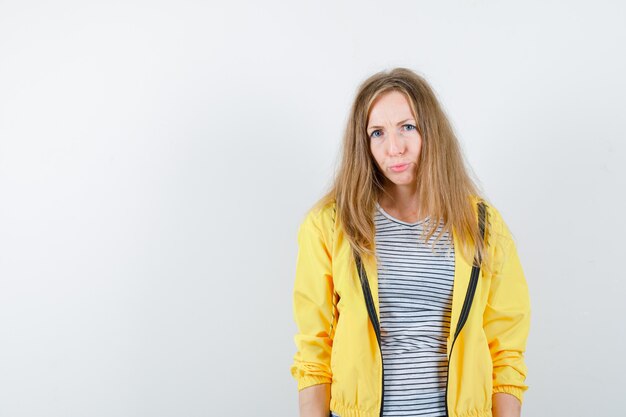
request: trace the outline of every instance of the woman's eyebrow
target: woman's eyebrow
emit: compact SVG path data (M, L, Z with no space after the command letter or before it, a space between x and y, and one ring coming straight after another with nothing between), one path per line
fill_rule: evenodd
M406 119L397 123L397 126L406 123L408 121L414 121L413 117L408 119ZM378 129L379 128L383 128L383 126L368 126L367 130L374 128Z

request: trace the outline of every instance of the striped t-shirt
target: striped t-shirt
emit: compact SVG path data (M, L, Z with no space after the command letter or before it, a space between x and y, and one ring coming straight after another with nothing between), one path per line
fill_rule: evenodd
M427 244L418 239L429 218L415 223L408 223L395 218L389 214L377 203L375 218L375 234L384 379L384 401L383 416L407 416L436 417L445 416L445 392L447 372L447 354L446 339L449 332L455 259L453 244L447 232L440 238L432 253L431 245L441 229L442 222ZM331 411L331 417L341 417Z
M427 225L429 218L413 223L408 223L392 217L378 203L375 218L376 232L375 236L377 261L381 335L384 373L384 403L383 416L445 416L445 392L447 372L447 354L446 339L449 332L454 272L454 257L453 244L446 231L431 251L431 246L442 226L442 221L427 244L419 239L421 230Z

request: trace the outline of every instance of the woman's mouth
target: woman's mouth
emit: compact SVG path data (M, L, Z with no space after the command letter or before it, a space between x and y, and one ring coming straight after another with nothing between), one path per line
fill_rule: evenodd
M405 170L409 165L409 163L405 163L407 164L403 164L392 166L389 168L394 172L401 172Z

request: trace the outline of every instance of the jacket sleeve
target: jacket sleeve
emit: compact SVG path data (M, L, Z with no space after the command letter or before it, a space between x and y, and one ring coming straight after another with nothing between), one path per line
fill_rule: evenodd
M330 364L333 330L337 316L336 307L333 302L334 289L331 265L331 249L321 231L318 214L309 213L301 224L298 231L298 250L293 297L293 312L298 331L294 339L297 349L291 369L292 376L297 380L298 390L314 385L324 383L332 383L332 374Z
M527 368L524 358L526 343L530 325L530 306L528 289L524 274L513 238L509 229L498 211L491 207L493 228L491 236L494 242L493 257L494 267L487 304L484 313L483 324L493 363L493 394L501 392L514 395L521 403L523 399L523 393L529 388L525 383Z

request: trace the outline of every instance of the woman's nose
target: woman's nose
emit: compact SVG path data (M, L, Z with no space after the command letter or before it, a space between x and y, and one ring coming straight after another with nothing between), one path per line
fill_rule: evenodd
M388 150L391 155L402 154L404 150L404 141L400 138L398 134L392 131L389 135L389 148Z

